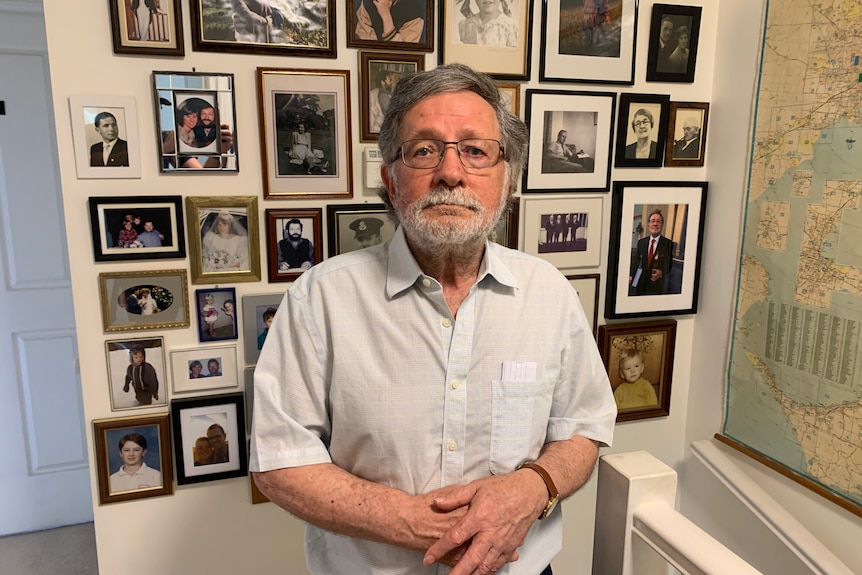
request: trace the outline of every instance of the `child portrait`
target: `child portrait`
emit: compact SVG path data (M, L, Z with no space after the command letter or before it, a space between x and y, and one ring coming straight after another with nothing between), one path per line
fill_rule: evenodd
M165 363L163 338L156 338L116 340L106 342L106 348L112 411L117 411L147 407L167 405L167 394L165 390Z

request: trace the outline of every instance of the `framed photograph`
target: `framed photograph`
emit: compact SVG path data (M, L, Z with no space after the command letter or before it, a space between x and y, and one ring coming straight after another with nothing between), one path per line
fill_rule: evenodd
M186 204L192 283L248 282L261 280L257 196L219 196L215 197L185 197Z
M599 300L599 292L600 274L584 274L582 275L565 275L577 293L582 306L587 316L590 327L595 337L598 324Z
M669 412L676 329L676 321L671 319L654 321L600 326L598 338L599 349L608 373L618 411L617 422L668 416Z
M420 54L399 54L393 53L359 52L360 94L360 139L365 142L377 141L383 119L388 108L391 95L396 83L405 75L424 70L425 56Z
M100 504L106 504L173 494L173 478L169 414L158 414L119 418L92 420Z
M524 200L524 252L543 258L561 269L599 266L603 239L602 237L603 197L591 198L559 199L537 199L529 198Z
M248 474L247 446L243 392L182 399L172 399L171 404L171 419L173 426L174 449L176 458L177 484L182 485L244 476Z
M652 11L648 47L646 81L691 83L694 81L702 8L698 6L685 6L662 4L653 4Z
M150 407L167 406L166 378L164 340L160 337L130 339L105 341L109 384L112 411L119 411Z
M703 167L705 160L705 145L709 107L709 103L679 102L671 102L664 165L669 166L692 166Z
M530 128L529 157L535 159L527 165L521 192L604 192L610 188L611 152L611 137L613 130L616 93L539 90L527 90L526 123Z
M484 0L439 0L440 37L439 64L458 62L502 80L529 80L531 61L533 0L503 0L491 2Z
M327 204L328 257L333 257L337 255L383 243L393 237L396 227L388 215L385 205L381 203L373 204Z
M284 292L270 294L258 295L246 295L242 297L243 329L243 336L246 364L256 364L275 314L284 297Z
M141 178L140 147L137 123L136 99L131 97L88 95L79 95L69 97L76 170L78 179Z
M113 53L118 54L134 54L158 56L184 56L184 46L182 25L181 0L109 0L113 46Z
M237 149L236 116L234 92L234 76L230 74L186 72L153 72L153 81L158 155L160 172L193 172L204 169L219 172L239 172L239 162Z
M707 189L707 182L627 182L614 183L605 318L629 318L696 313Z
M234 288L217 288L195 290L196 309L198 320L199 341L206 342L224 340L234 340L238 338L237 322L237 305L236 292Z
M353 195L351 162L352 154L349 70L320 70L257 68L258 101L263 154L264 198L349 198Z
M519 117L521 116L520 107L521 104L520 91L521 84L516 82L506 82L498 81L496 84L500 92L502 99L512 113Z
M94 256L96 261L122 261L179 258L185 258L186 252L184 233L183 212L181 196L115 196L111 197L92 197L88 199Z
M268 278L269 282L293 281L305 271L322 261L322 208L294 210L268 209L264 212L266 217Z
M543 0L542 15L540 61L540 81L634 85L635 50L637 23L637 0Z
M347 47L371 49L431 52L434 50L434 25L433 0L416 0L391 2L390 15L392 19L392 29L383 24L383 8L377 8L378 3L371 0L346 0Z
M489 234L488 239L491 241L512 249L518 249L519 202L515 201L508 213Z
M172 349L170 353L172 392L178 394L239 387L239 375L237 357L237 349L235 345L225 345L176 349Z
M625 93L620 95L617 136L614 167L661 167L664 154L664 143L667 136L670 95L635 94Z
M243 0L221 3L204 0L189 0L192 32L192 49L198 51L247 53L301 57L337 58L335 23L335 0L316 0L312 2L292 3L259 2Z
M188 327L190 323L188 307L187 274L186 269L176 269L139 272L108 272L98 274L103 326L105 332L161 329L179 327Z

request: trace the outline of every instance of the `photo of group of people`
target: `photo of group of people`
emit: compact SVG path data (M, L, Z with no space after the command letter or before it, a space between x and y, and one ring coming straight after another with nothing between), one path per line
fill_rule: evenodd
M173 235L173 216L169 207L140 206L130 209L126 207L111 208L107 207L102 210L104 241L104 245L109 253L111 248L131 249L147 249L167 247L174 248L175 242Z
M560 0L560 10L559 53L564 54L610 58L620 57L621 33L621 20L623 0Z
M565 252L582 252L587 250L587 235L588 213L557 213L555 214L545 214L541 216L541 230L539 237L538 254Z

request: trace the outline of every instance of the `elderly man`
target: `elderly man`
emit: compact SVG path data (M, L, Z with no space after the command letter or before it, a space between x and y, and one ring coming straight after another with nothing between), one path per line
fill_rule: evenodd
M685 159L696 159L700 157L701 142L699 121L694 117L687 117L683 124L683 137L675 142L672 153L672 158L676 159L680 158Z
M632 261L629 279L629 284L634 290L634 295L660 295L665 293L666 280L671 268L673 243L670 239L662 235L664 220L662 212L656 208L648 216L648 235L637 242L635 256Z
M549 562L562 546L562 516L557 501L574 493L591 476L600 446L611 442L616 410L610 387L585 314L567 280L549 263L485 240L506 211L525 162L528 132L523 122L507 110L492 79L454 63L404 78L398 83L380 133L382 197L400 223L391 241L324 261L302 275L286 292L256 369L251 467L259 487L271 500L306 522L306 561L312 575L431 574L484 574L533 575L550 572Z

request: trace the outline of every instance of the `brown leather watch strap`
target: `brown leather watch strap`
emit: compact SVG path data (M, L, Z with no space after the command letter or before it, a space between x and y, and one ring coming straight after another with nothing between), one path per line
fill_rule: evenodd
M554 508L559 498L559 493L549 473L542 467L535 463L529 462L520 465L517 469L528 468L536 472L544 481L549 494L549 501L539 518L540 519L547 517Z

